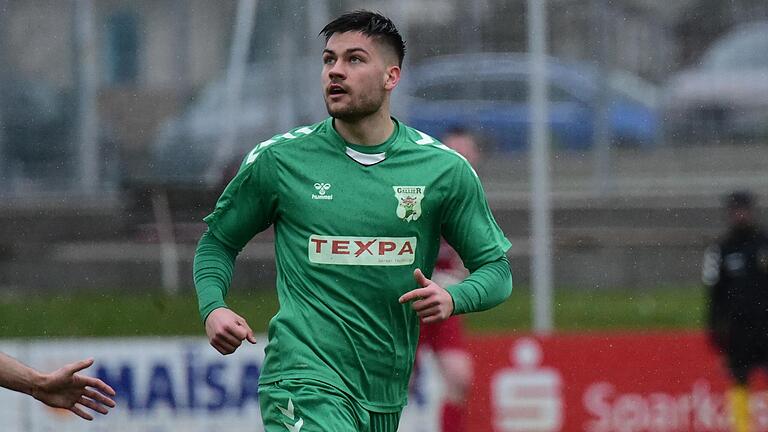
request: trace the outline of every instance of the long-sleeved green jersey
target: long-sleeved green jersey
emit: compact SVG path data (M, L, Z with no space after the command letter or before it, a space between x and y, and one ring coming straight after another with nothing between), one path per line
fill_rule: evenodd
M261 143L248 154L239 171L220 198L213 213L205 218L211 236L231 250L240 251L254 235L274 224L279 312L270 320L268 345L260 383L267 383L289 378L316 379L333 385L357 399L366 409L382 412L397 411L404 405L418 337L418 318L409 305L397 302L401 295L418 287L412 273L418 267L429 277L433 269L442 236L455 248L472 274L467 281L448 288L454 300L455 314L485 309L503 301L510 294L511 282L505 253L510 245L492 216L477 175L463 157L432 138L395 120L395 132L386 142L376 146L349 145L336 131L331 118L314 125L298 128ZM217 307L223 306L226 278L206 278L195 275L203 318ZM203 266L199 248L195 272Z

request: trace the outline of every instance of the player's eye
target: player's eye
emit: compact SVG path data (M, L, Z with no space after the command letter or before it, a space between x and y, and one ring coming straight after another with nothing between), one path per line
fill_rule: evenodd
M332 57L328 56L323 58L323 62L325 65L329 65L334 63L335 59Z
M354 64L361 63L362 61L361 57L353 56L350 59L350 63Z

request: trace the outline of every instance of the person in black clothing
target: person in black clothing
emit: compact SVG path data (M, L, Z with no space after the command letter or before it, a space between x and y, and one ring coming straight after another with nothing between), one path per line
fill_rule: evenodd
M768 369L768 237L756 221L754 197L749 192L739 191L727 195L725 204L728 216L729 230L717 244L710 247L705 254L702 275L702 280L709 291L708 328L711 342L723 354L735 385L728 394L735 432L748 432L750 424L748 406L748 380L751 371L757 367Z

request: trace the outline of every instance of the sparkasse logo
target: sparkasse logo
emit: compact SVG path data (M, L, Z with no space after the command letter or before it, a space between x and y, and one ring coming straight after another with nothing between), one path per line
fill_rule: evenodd
M414 262L417 239L413 237L365 237L343 236L329 236L311 235L308 240L308 255L310 262L320 264L345 265L390 266L410 265Z

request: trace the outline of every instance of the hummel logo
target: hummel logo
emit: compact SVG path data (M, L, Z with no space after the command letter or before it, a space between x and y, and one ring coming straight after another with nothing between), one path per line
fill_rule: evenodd
M284 416L288 417L292 422L295 418L294 411L294 406L291 399L289 399L287 409L282 408L278 404L278 408ZM289 432L299 432L303 425L303 419L299 418L297 422L292 425L289 423L283 422L284 426L288 429Z
M318 192L318 194L312 194L312 199L319 200L332 200L334 195L328 195L327 192L331 187L331 183L314 183L314 187Z
M326 191L330 189L331 185L327 183L315 183L314 186L315 189L318 190L320 195L325 195Z

